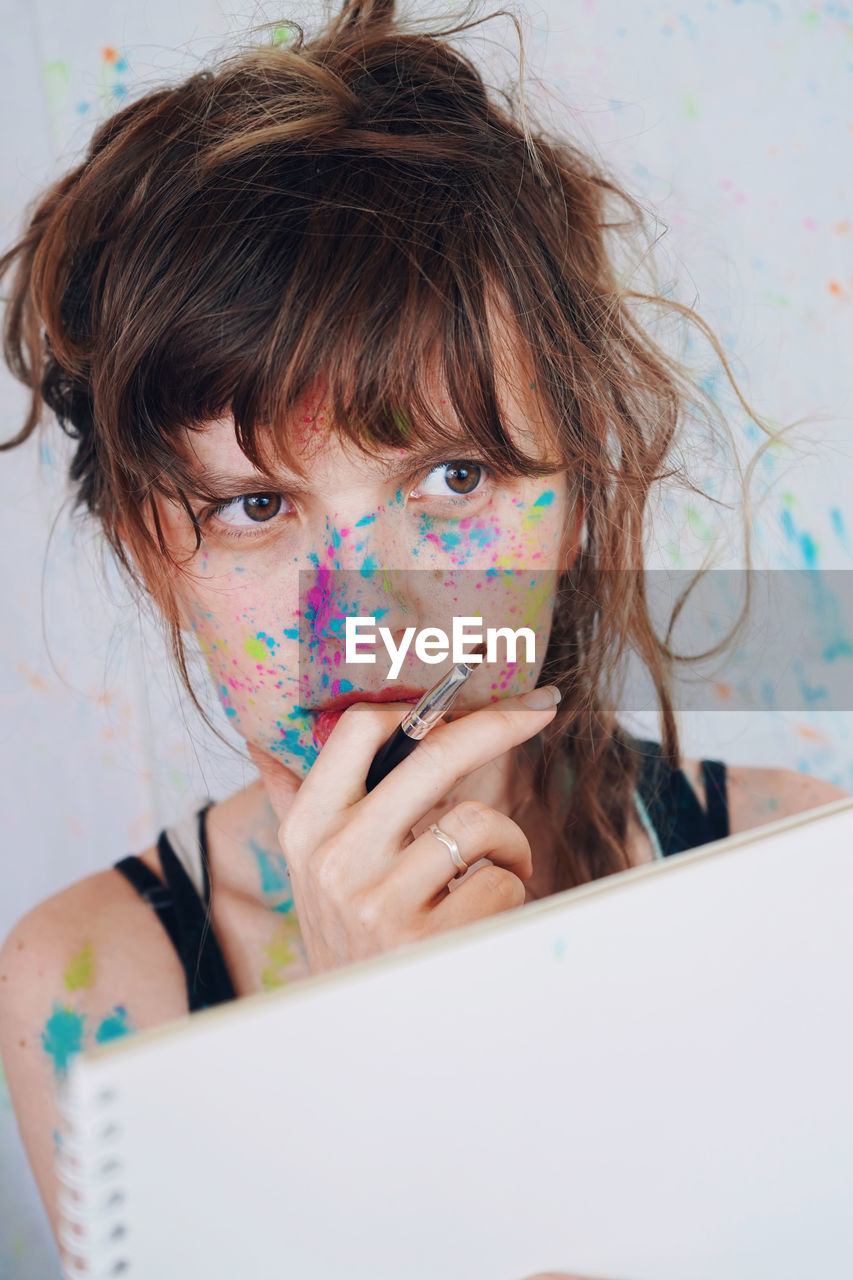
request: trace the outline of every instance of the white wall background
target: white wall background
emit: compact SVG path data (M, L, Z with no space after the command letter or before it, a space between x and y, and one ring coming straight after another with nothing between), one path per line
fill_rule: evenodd
M596 148L668 228L663 247L674 296L696 305L717 331L755 409L777 423L820 415L799 456L775 449L761 464L761 484L771 488L755 524L757 563L776 568L853 568L850 355L853 344L853 7L801 0L694 0L673 6L662 0L553 0L526 9L528 72L555 87L567 106L551 100L551 123ZM254 772L212 739L169 677L157 633L139 620L115 573L99 574L100 536L63 511L66 444L56 427L24 447L0 456L0 531L4 584L0 637L0 791L3 820L0 936L36 901L150 843L159 829L208 795L219 798L242 786ZM96 123L139 92L193 71L222 41L238 38L251 22L312 16L313 5L237 9L209 0L89 0L84 9L50 0L0 0L0 242L5 248L20 226L24 206L52 176L74 164ZM732 762L781 764L818 774L853 790L853 714L819 711L786 712L690 713L683 720L688 754L720 756ZM43 1280L58 1273L56 1258L0 1075L0 1278ZM711 506L670 498L651 563L694 568L720 518ZM731 396L707 351L707 377L747 451L757 434ZM0 438L13 436L22 421L24 397L7 372L0 369ZM471 44L476 57L514 44L512 27L499 19ZM230 730L211 694L206 698L226 736ZM453 8L437 0L416 10L440 14ZM716 483L708 467L697 479Z

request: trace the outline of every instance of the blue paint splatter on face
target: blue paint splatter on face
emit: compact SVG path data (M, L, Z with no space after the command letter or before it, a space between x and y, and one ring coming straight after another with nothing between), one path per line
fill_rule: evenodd
M376 518L376 513L365 516L355 522L355 527L362 527L373 522Z
M283 634L286 638L294 640L298 638L298 628L283 628Z
M553 491L547 490L536 499L532 505L535 507L545 507L549 506L553 503L555 495Z
M283 755L290 755L301 761L309 768L314 764L319 753L318 749L312 744L303 743L300 736L300 731L294 728L284 729L278 720L277 726L281 735L280 741L271 748L275 753Z
M468 532L468 536L471 543L483 547L488 546L492 539L492 534L490 530L484 527L473 527Z

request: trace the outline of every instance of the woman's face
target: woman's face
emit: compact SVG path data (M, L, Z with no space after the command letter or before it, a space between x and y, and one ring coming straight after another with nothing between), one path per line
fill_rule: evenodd
M249 742L273 754L298 777L307 773L345 705L362 698L413 701L450 668L452 654L433 664L416 655L415 642L420 629L436 626L452 638L454 616L483 619L466 627L469 634L491 627L531 628L536 640L532 662L522 639L513 658L502 639L496 641L497 660L482 664L454 704L453 715L535 686L544 659L551 623L556 572L574 558L580 510L570 511L565 473L503 480L463 447L437 458L413 447L385 451L378 462L329 431L323 403L317 398L304 404L295 425L304 476L277 469L274 490L241 452L229 417L187 434L186 443L196 467L219 478L209 489L226 503L219 511L189 493L190 505L201 524L202 544L188 562L195 540L189 518L177 503L161 503L164 532L187 569L173 579L186 627L197 635L224 709L235 729ZM346 661L346 617L376 619L361 632L377 636L374 647L362 643L359 652L375 654L374 664ZM509 422L523 421L523 407L508 390ZM397 651L397 679L389 679L392 648ZM384 626L391 648L375 633Z

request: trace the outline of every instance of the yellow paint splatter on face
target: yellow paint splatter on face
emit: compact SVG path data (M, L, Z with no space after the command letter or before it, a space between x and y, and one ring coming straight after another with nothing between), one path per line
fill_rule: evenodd
M523 517L523 526L525 530L529 529L540 521L545 515L548 509L554 503L555 495L553 490L545 490L535 501Z
M258 638L253 637L246 640L244 647L247 654L258 661L264 661L268 656L268 650L265 644Z
M71 960L64 973L64 982L66 989L70 991L82 988L91 988L94 984L94 959L91 942L87 941L79 953Z
M542 619L546 612L553 610L554 575L546 573L537 576L518 575L520 579L523 576L527 584L527 590L523 596L522 611L522 625L531 627L535 630L542 625Z

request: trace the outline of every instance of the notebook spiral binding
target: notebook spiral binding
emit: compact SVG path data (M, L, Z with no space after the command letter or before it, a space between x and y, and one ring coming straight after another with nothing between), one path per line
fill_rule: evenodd
M88 1280L101 1280L130 1274L131 1266L126 1247L127 1228L122 1216L126 1196L122 1183L123 1164L117 1150L122 1128L116 1118L117 1091L109 1086L99 1090L89 1111L85 1131L81 1111L66 1080L57 1091L57 1105L63 1124L62 1140L54 1161L60 1187L58 1195L59 1221L58 1231L63 1277L68 1280L83 1276Z

